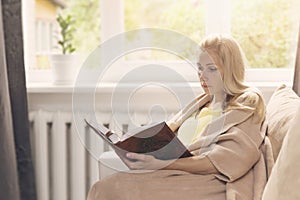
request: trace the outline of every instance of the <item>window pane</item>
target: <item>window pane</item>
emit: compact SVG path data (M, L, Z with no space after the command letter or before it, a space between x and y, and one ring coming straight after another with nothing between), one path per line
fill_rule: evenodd
M35 10L34 23L35 21L35 40L36 62L35 66L31 66L32 70L34 68L41 69L50 68L50 64L48 58L49 54L61 52L60 46L58 44L58 39L60 39L58 23L56 22L56 18L60 12L65 16L70 13L75 21L74 27L77 29L74 34L73 43L76 49L76 53L83 55L83 57L87 55L95 49L100 43L100 37L101 33L100 26L100 0L65 0L66 6L65 8L61 8L58 3L54 1L34 0Z
M35 34L36 42L35 40L36 48L36 61L37 65L34 67L37 69L45 69L50 68L49 59L48 61L48 56L55 48L55 44L53 44L53 40L52 39L54 36L54 32L53 27L56 23L53 21L46 20L40 19L36 19L35 24Z
M74 42L77 49L76 51L80 53L87 54L94 50L100 43L100 37L101 33L100 26L100 0L64 0L67 4L67 8L61 11L65 14L70 14L75 18L75 23L76 31L74 35Z
M231 0L231 18L232 34L239 42L244 50L249 62L249 66L257 68L266 67L279 68L291 66L293 65L295 52L295 46L297 39L297 32L299 24L299 0Z
M153 1L145 0L124 0L125 14L124 18L125 22L125 31L136 29L145 28L157 28L168 29L176 31L189 37L197 42L199 42L205 33L205 15L204 0L151 0ZM146 50L144 51L134 52L126 56L127 59L180 59L179 57L172 55L168 53L156 50Z

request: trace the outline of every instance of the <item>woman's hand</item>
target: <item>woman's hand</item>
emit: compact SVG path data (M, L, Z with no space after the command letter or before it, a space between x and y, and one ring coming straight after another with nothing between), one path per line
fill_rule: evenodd
M132 169L141 169L152 170L161 169L165 167L169 164L170 161L160 160L155 158L154 156L150 155L141 154L133 153L129 152L131 153L127 153L126 155L128 159L125 159L124 162ZM131 161L134 160L136 161Z
M124 159L124 161L128 165L130 169L140 170L144 169L145 170L156 170L160 169L177 170L185 171L190 173L201 174L218 174L219 172L207 157L207 156L202 155L183 158L171 160L161 160L157 159L153 156L149 155L133 153L130 152L126 154L126 155L128 159Z

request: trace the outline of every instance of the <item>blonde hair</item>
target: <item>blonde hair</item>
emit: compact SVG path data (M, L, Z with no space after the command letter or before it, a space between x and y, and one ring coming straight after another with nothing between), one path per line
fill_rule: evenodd
M224 35L212 35L203 39L200 45L201 51L206 51L218 67L221 72L224 85L225 92L227 96L226 101L226 106L225 111L236 109L246 109L255 110L255 114L257 114L259 118L259 121L263 121L265 116L265 105L260 91L254 88L251 88L244 83L245 70L247 63L246 58L242 49L239 44L235 39L230 36Z

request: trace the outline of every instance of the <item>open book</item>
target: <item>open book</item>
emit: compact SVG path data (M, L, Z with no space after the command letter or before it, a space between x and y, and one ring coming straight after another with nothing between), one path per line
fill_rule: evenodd
M152 155L157 159L166 160L192 156L192 155L167 125L166 122L162 122L144 126L137 128L133 130L129 131L120 137L115 133L104 126L100 124L89 122L85 120L88 126L92 128L99 136L113 148L118 156L123 160L125 158L130 159L126 157L126 153L130 152L147 154Z

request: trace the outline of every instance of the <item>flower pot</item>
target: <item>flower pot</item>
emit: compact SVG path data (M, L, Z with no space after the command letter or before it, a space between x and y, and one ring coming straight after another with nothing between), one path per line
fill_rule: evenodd
M49 56L50 64L52 69L53 83L59 85L69 84L73 84L75 80L79 68L80 62L79 55L75 54L53 54Z

